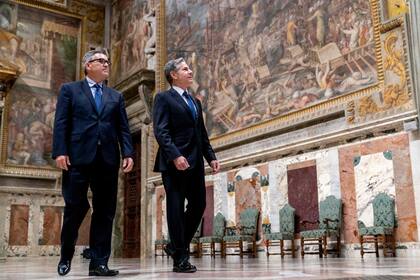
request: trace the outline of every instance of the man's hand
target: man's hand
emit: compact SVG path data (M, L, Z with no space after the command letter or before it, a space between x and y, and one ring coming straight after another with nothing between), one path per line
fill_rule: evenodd
M173 161L175 165L176 169L182 171L188 169L190 166L186 158L182 156L180 156L173 160Z
M68 170L68 166L70 166L71 165L69 160L69 156L65 155L60 155L55 159L57 167L63 170Z
M123 167L123 172L126 173L130 172L132 170L134 163L134 162L132 158L128 157L129 158L124 158L123 160L122 169Z
M214 160L210 162L210 165L212 169L213 173L214 174L218 173L220 170L220 164L218 160Z

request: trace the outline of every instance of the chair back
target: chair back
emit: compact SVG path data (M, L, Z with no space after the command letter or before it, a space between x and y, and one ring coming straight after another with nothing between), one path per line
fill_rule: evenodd
M384 227L393 228L396 226L395 217L395 204L394 199L385 193L380 193L374 198L373 203L374 225L376 227Z
M279 213L280 227L280 232L283 233L289 233L293 234L294 233L295 225L295 209L292 207L287 203L280 209Z
M222 237L225 235L225 231L226 221L224 216L219 211L214 218L213 223L213 232L212 234L213 236Z
M340 230L341 228L342 214L342 204L341 199L337 199L334 195L330 195L320 202L320 211L319 209L320 219L319 218L320 223L319 228L322 229L327 229L327 224L323 221L330 220L329 224L328 222L328 229L336 230Z
M241 212L239 222L241 227L240 231L241 235L251 235L255 236L257 231L258 224L259 210L255 208L247 208Z

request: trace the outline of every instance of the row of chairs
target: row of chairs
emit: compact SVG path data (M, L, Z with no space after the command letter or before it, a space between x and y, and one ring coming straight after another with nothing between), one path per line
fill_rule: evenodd
M201 237L201 225L192 242L196 249L193 253L200 258L208 248L211 256L215 257L218 252L222 257L233 254L238 255L242 258L244 254L257 255L257 247L256 243L258 228L259 210L255 208L247 208L240 214L239 227L226 227L225 217L220 212L214 217L212 235ZM321 258L333 253L340 257L341 245L342 201L333 196L329 196L324 200L320 202L319 211L319 221L300 221L303 227L308 224L318 224L318 229L300 231L300 251L302 258L306 254L318 254ZM396 256L395 231L396 224L395 211L395 202L390 196L384 193L379 193L373 201L374 226L367 227L359 220L359 236L361 257L368 253L375 253L379 258L379 245L382 245L384 257L390 254ZM273 232L269 229L264 231L264 241L266 249L266 255L280 254L282 258L286 255L296 256L295 235L295 209L287 204L279 210L280 232ZM155 244L155 254L160 249L163 255L163 248L169 241L157 240ZM271 246L279 246L279 253L270 252ZM374 243L374 251L364 247L367 243ZM251 244L251 249L247 250L244 246L245 242ZM286 240L291 243L290 249L285 247ZM307 250L309 245L315 245L315 250ZM238 248L239 250L228 251L229 248ZM215 251L218 246L221 251Z

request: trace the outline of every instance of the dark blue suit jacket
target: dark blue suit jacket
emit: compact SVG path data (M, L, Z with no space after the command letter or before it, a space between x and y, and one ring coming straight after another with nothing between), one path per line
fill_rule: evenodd
M210 144L202 115L202 109L200 101L193 98L198 115L197 119L195 120L188 106L182 97L172 88L167 91L158 93L155 97L153 111L153 124L155 136L159 145L154 167L154 172L161 172L176 168L172 160L182 155L187 159L191 168L201 164L203 167L203 156L210 165L211 160L216 160L215 154Z
M63 84L61 88L57 103L53 137L53 150L52 155L53 159L60 155L68 155L72 165L83 165L92 163L95 157L98 145L100 142L105 162L111 165L119 165L120 159L120 150L123 157L133 157L134 153L123 96L118 92L104 85L103 88L102 105L98 112L90 89L86 79L79 81Z

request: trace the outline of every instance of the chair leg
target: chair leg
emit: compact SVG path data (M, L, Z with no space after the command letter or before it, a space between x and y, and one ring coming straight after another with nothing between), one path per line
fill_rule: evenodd
M304 253L305 255L304 248L304 239L305 238L301 237L301 257L304 258Z
M328 249L327 236L323 236L323 253L324 257L327 257L328 251Z
M375 253L377 258L379 258L378 243L378 237L376 234L374 237L375 249Z
M388 236L386 235L384 235L382 236L383 240L382 245L383 243L383 256L386 257L388 253Z
M284 252L284 241L282 240L280 240L280 250L281 258L284 258L285 253Z
M395 236L394 233L391 237L391 242L392 246L391 244L392 248L392 253L393 257L396 257L396 245Z
M199 242L197 244L197 256L199 259L202 255L202 244L203 243Z
M360 252L362 259L364 256L364 240L363 236L359 236L360 246Z
M341 253L341 234L339 233L337 237L337 241L336 246L337 257L340 257Z
M225 245L226 247L225 241L222 241L221 244L221 256L222 258L226 257L226 249Z
M215 242L212 241L210 244L210 253L211 257L215 257Z
M243 243L241 239L239 242L240 256L242 259L243 257Z
M295 242L293 238L292 238L291 242L292 258L295 258L296 257L295 252Z
M320 258L324 257L323 256L323 251L322 242L322 238L318 238L318 253Z
M256 243L255 239L252 243L252 255L255 259L256 255Z
M269 257L270 253L269 255L269 251L270 241L269 240L265 240L266 254L267 257Z

